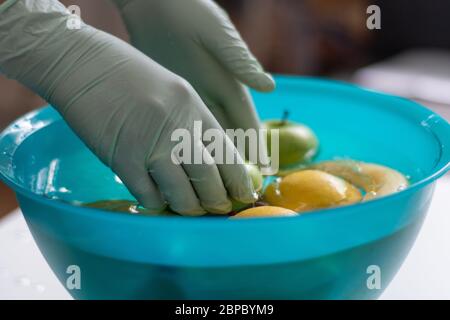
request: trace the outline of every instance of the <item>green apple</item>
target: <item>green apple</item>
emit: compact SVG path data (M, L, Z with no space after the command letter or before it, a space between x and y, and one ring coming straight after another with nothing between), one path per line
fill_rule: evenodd
M255 191L255 192L259 193L262 189L263 183L263 178L258 166L255 165L250 163L246 163L245 165L248 173L252 181L253 187ZM241 202L234 199L232 199L232 210L233 212L237 212L249 207L250 205L251 204L246 204Z
M261 191L263 184L263 178L261 172L258 167L259 166L250 163L246 163L245 166L249 174L252 181L253 187L256 192L257 192Z
M279 129L279 164L280 168L286 168L292 166L310 162L317 153L319 143L317 138L313 131L308 127L302 124L297 123L285 120L272 120L264 122L263 127L268 130L267 139L268 154L271 155L271 129Z

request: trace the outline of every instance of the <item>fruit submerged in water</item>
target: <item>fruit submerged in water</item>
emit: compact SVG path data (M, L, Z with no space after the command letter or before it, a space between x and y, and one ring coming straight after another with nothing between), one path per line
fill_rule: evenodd
M135 204L134 202L127 200L101 200L99 201L83 204L83 206L91 208L93 208L105 210L119 212L131 212L132 209Z
M156 210L147 209L139 206L137 202L132 201L128 200L101 200L99 201L83 204L84 207L94 208L104 210L116 212L120 212L136 214L141 214L159 216L177 216L176 214L166 209Z
M256 192L257 192L261 191L263 184L263 178L261 172L258 167L258 166L255 165L250 163L246 163L245 165L250 177L252 181L253 187L255 191Z
M314 168L321 170L342 178L359 187L365 191L366 193L363 200L366 201L400 191L407 188L409 183L406 177L396 170L381 165L349 160L343 160L339 161L328 161L316 164Z
M250 208L240 212L230 219L251 218L275 217L282 217L297 216L297 213L289 209L279 207L269 206L262 206Z
M239 201L233 199L231 200L232 204L232 212L238 212L252 206L252 204L249 204L243 203Z
M319 170L304 170L298 171L278 180L267 187L262 199L271 205L287 208L299 212L352 204L361 201L362 197L360 190L343 179Z
M258 193L261 191L263 184L263 178L258 166L255 165L250 163L246 163L245 165L249 175L252 181L253 187L255 192ZM231 198L232 206L232 211L235 212L242 210L252 205L250 204L242 203L242 202L232 199Z
M271 134L271 129L279 129L279 164L280 168L284 168L295 165L310 162L317 153L319 141L313 131L307 126L289 121L283 120L272 120L264 123L264 127L268 130L267 137L267 145L268 151L271 156L272 147Z

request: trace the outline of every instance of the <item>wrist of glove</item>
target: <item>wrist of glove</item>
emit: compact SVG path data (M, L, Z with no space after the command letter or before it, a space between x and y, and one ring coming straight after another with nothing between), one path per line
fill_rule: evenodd
M73 129L102 161L113 169L140 203L150 209L162 208L167 201L173 210L186 215L200 215L206 212L225 213L231 210L230 197L247 203L254 202L252 184L243 164L225 165L208 164L194 165L173 163L171 156L175 142L171 142L171 135L175 129L193 130L194 121L202 121L204 130L211 128L221 130L220 126L203 103L201 99L188 83L127 44L116 38L82 23L80 30L67 29L67 21L70 16L59 2L50 0L32 1L17 1L0 14L0 69L8 76L21 82L38 93L58 110ZM204 141L193 141L193 147L206 154ZM237 153L229 139L224 139L228 152Z

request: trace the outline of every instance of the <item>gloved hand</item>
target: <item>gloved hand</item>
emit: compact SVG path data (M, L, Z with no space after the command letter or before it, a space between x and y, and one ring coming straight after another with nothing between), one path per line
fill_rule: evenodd
M231 203L227 195L247 203L254 202L253 187L244 165L188 164L177 165L171 158L173 148L178 142L171 142L171 135L175 129L183 128L192 132L195 120L203 121L203 130L211 128L221 130L220 126L194 90L186 81L169 71L123 41L82 23L80 30L71 30L66 27L69 15L64 6L55 0L13 0L0 7L0 71L28 86L52 104L87 145L102 161L113 169L136 198L147 208L158 209L167 201L173 210L185 215L200 215L208 211L222 213L230 211ZM204 149L203 143L198 136L193 143L193 149ZM237 153L231 141L225 138L227 152ZM212 156L205 152L206 157Z
M184 78L194 87L224 129L259 129L259 121L251 97L243 84L260 91L272 91L275 85L270 75L266 74L260 64L251 53L225 12L211 0L113 0L118 6L130 34L132 44L137 48L165 67Z

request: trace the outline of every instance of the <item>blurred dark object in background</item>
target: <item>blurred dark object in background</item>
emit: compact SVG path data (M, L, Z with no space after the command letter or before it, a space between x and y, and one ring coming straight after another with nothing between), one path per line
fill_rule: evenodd
M217 0L228 12L252 50L268 70L276 73L299 74L321 74L334 73L343 69L353 69L367 63L367 51L370 45L371 32L366 28L366 9L369 4L368 0L263 0Z
M372 54L374 58L379 59L384 58L408 49L420 47L450 49L450 0L434 0L430 1L418 0L374 0L373 3L379 5L381 9L382 29L374 33L375 37L372 49Z
M420 0L255 0L217 0L227 10L255 54L271 72L281 73L319 75L334 74L343 70L355 69L365 64L382 59L408 49L421 47L436 48L450 48L450 1L446 0L424 1ZM381 30L370 30L366 29L367 6L377 4L381 9Z

